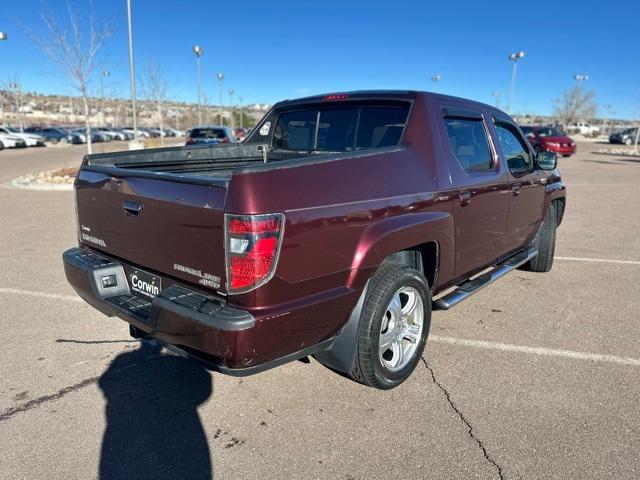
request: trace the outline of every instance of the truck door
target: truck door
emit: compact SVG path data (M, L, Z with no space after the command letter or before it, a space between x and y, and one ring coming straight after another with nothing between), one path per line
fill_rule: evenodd
M458 278L479 270L493 263L497 255L498 247L506 230L509 196L509 182L506 170L497 160L496 152L491 140L484 115L479 111L453 105L443 107L443 113L445 154L449 167L453 190L453 209L455 232L455 276Z
M518 249L530 243L533 239L541 223L544 205L546 175L542 171L535 168L534 153L531 149L516 125L509 118L494 117L494 125L501 162L508 165L510 189L510 203L508 219L508 233L504 238L504 253Z

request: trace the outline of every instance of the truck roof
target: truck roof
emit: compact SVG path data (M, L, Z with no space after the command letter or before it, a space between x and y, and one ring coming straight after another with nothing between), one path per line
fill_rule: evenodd
M502 111L488 104L460 97L451 96L433 92L410 90L384 90L362 90L342 92L335 92L281 101L275 104L274 108L303 104L316 103L331 101L358 100L412 100L419 96L436 99L442 101L446 100L465 103L471 106L475 105L490 109L496 112L503 113Z

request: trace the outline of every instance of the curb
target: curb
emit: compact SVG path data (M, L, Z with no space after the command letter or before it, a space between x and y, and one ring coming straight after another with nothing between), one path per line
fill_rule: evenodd
M29 190L36 191L73 191L74 187L73 183L69 184L49 183L38 183L34 181L27 183L22 183L20 178L15 178L10 183L11 187L19 189Z
M598 150L595 150L590 153L597 154L619 156L636 158L640 157L640 153L634 153L633 151L621 149L613 149L607 150L602 149Z

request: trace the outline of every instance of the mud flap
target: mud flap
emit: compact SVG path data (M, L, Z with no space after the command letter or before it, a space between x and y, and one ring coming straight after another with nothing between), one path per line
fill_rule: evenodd
M363 306L367 295L368 281L363 291L343 328L326 350L317 353L313 355L315 359L327 367L340 372L347 373L351 372L355 365L357 349L357 342L359 323Z

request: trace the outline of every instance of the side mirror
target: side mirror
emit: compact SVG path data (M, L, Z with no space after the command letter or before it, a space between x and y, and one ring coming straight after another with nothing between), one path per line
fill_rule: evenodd
M557 156L555 152L549 151L540 151L536 156L536 165L542 170L552 170L556 169L557 165Z
M535 138L535 134L531 132L526 135L527 138L531 138L531 139Z

